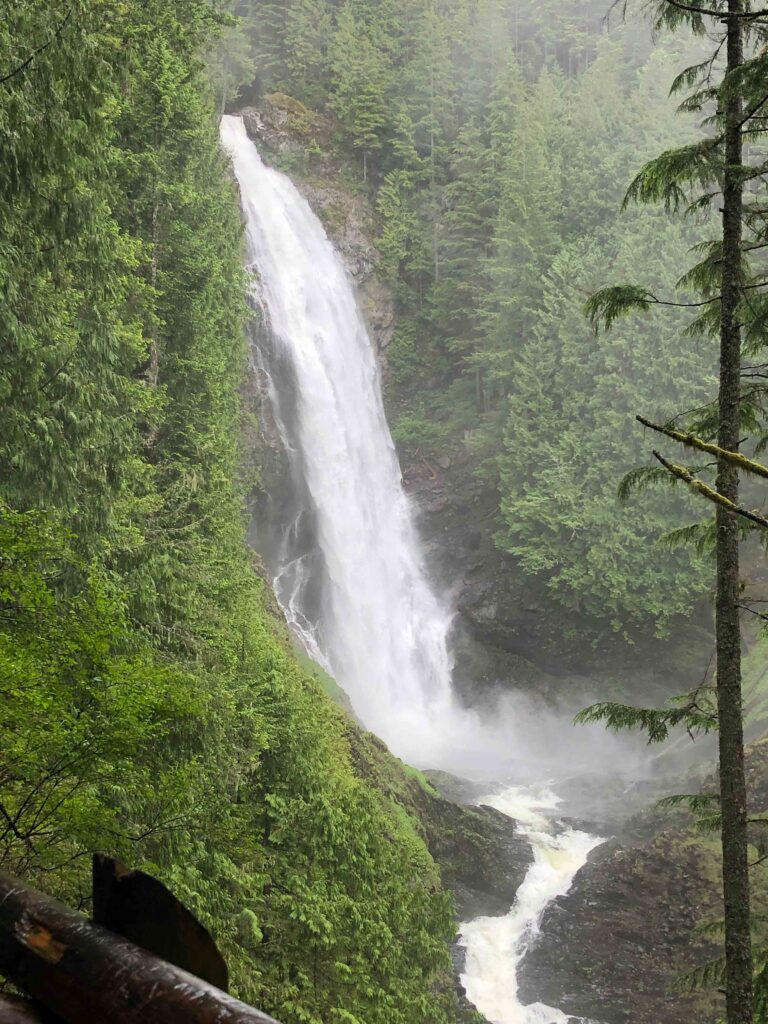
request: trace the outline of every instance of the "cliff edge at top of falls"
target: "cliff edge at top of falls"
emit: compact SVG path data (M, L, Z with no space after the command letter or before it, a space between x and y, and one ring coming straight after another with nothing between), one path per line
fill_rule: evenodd
M259 106L244 107L239 111L249 136L269 162L289 175L321 221L356 285L360 304L373 339L380 362L385 366L387 348L392 339L395 323L395 302L393 293L378 273L379 255L373 240L375 236L375 217L370 198L352 171L348 157L334 142L334 125L329 119L309 110L297 101L276 92L262 98Z

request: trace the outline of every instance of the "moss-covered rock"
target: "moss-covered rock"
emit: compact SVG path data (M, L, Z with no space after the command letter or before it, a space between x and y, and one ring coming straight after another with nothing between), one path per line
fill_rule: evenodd
M473 785L439 772L421 773L407 766L392 755L376 736L355 729L350 731L353 760L358 772L407 813L440 869L443 885L453 893L458 920L466 920L481 915L506 913L514 901L518 889L532 860L529 842L520 834L514 821L494 808L470 805L464 801L470 792L476 795Z
M472 784L443 772L422 773L395 758L377 737L356 727L350 722L348 733L354 767L359 776L385 796L401 822L411 828L416 839L424 842L439 868L442 885L453 894L457 923L482 915L507 913L532 860L532 851L527 841L518 831L514 821L491 807L469 805L466 801L477 797L481 791ZM457 995L457 1024L487 1024L468 1001L459 980L463 967L463 951L455 942L453 952L454 974L451 982Z

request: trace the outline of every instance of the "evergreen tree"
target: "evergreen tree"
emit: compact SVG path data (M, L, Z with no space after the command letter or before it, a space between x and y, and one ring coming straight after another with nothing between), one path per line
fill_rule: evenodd
M511 360L514 387L508 399L504 452L498 459L501 481L501 514L504 525L497 541L518 558L522 568L544 582L551 600L578 611L585 630L605 621L615 630L626 630L631 636L652 620L658 633L667 634L675 617L689 614L705 590L709 576L706 558L677 546L657 559L649 559L649 546L663 544L679 509L679 498L670 494L636 499L628 516L620 511L615 485L627 466L642 458L643 441L633 428L636 405L651 393L655 411L674 405L689 409L708 401L714 366L702 365L702 353L674 345L681 321L658 314L645 321L637 317L609 336L593 337L582 317L583 298L609 265L630 273L638 263L653 267L660 280L669 279L685 255L691 237L657 217L634 217L632 222L618 226L610 240L585 239L560 252L545 277L542 297L531 319L529 337ZM689 501L691 518L695 521L696 505Z
M285 45L287 53L286 67L291 77L291 93L305 103L319 106L327 93L329 80L328 63L328 50L332 34L332 19L326 0L294 0L286 13Z
M114 81L109 67L122 68L121 21L106 4L75 3L57 18L48 4L29 0L15 5L0 29L0 66L3 70L0 128L4 141L0 158L0 231L1 333L3 351L0 386L4 420L0 450L0 478L3 497L23 509L52 499L88 521L82 525L93 539L96 529L106 535L115 529L114 505L129 486L136 471L134 414L146 405L145 389L129 375L145 344L131 308L138 301L133 274L137 257L137 244L119 234L111 217L110 202L116 152L113 142ZM105 20L113 31L101 32Z
M717 397L710 416L701 421L703 437L670 424L644 422L668 437L715 456L717 473L713 488L698 478L701 471L676 464L657 452L653 453L674 481L682 481L715 504L717 700L720 764L720 808L725 916L725 986L728 1024L747 1024L753 1020L753 990L748 863L748 814L746 796L742 710L739 549L739 517L768 528L768 521L739 505L739 470L768 476L768 472L739 453L745 424L754 426L759 411L742 386L742 333L756 349L764 344L759 296L754 303L750 292L765 285L765 276L751 268L749 254L755 244L744 238L745 225L762 246L764 210L745 188L746 182L764 175L765 166L759 146L752 151L752 167L745 159L745 135L764 132L759 112L764 103L765 58L760 46L766 31L750 3L734 0L697 8L662 0L656 4L657 26L675 29L687 24L696 33L713 32L715 47L704 61L682 73L675 86L694 90L683 103L687 109L701 111L716 102L716 113L705 122L716 128L689 146L668 151L645 166L631 187L628 198L646 202L664 200L669 208L707 209L716 197L722 213L721 231L704 249L704 259L684 276L683 282L696 286L703 298L697 305L705 310L691 330L715 333L720 340L720 365ZM592 317L611 323L620 313L660 301L652 290L637 286L616 287L595 295L588 306ZM745 57L745 43L754 47L755 56Z
M486 339L478 363L485 377L489 405L498 404L498 397L510 389L511 356L527 342L532 318L541 298L543 277L564 238L559 227L561 199L565 191L562 166L565 137L563 126L566 116L566 101L559 81L545 72L536 85L526 91L501 154L498 215L493 230L493 252L487 266L492 284L485 303Z
M339 11L336 28L329 55L332 78L331 105L349 134L353 147L361 153L363 160L363 174L366 179L372 157L382 148L381 132L386 122L386 94L388 70L386 56L376 46L356 17L350 4L346 4Z

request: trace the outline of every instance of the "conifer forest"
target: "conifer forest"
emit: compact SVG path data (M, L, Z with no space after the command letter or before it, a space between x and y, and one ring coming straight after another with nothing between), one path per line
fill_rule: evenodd
M270 1022L309 1024L768 1024L768 6L747 0L0 0L0 1022ZM32 892L62 903L78 928L192 974L221 1011L173 1012L161 988L132 970L139 1002L108 971L87 983L88 957L23 901ZM103 915L103 864L157 892L130 926ZM218 974L151 936L167 905L179 906L178 942L203 941Z

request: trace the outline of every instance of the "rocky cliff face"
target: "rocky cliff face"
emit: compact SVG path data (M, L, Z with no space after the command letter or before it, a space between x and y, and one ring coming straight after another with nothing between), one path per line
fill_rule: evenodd
M335 146L333 124L322 116L308 110L295 100L281 94L274 94L264 98L258 109L250 107L241 111L249 135L269 161L289 174L322 222L356 285L361 306L380 358L385 366L387 348L392 338L395 320L394 296L377 271L379 256L374 244L375 228L371 198L357 179L349 174L348 157Z
M671 825L654 834L614 840L597 849L567 895L560 898L545 911L540 940L522 961L520 994L525 1001L542 1000L573 1015L608 1024L687 1024L692 1020L710 1024L717 1020L719 1001L708 992L688 996L673 988L676 977L716 955L717 945L695 933L700 922L717 917L716 857L712 849L698 844L687 829Z

